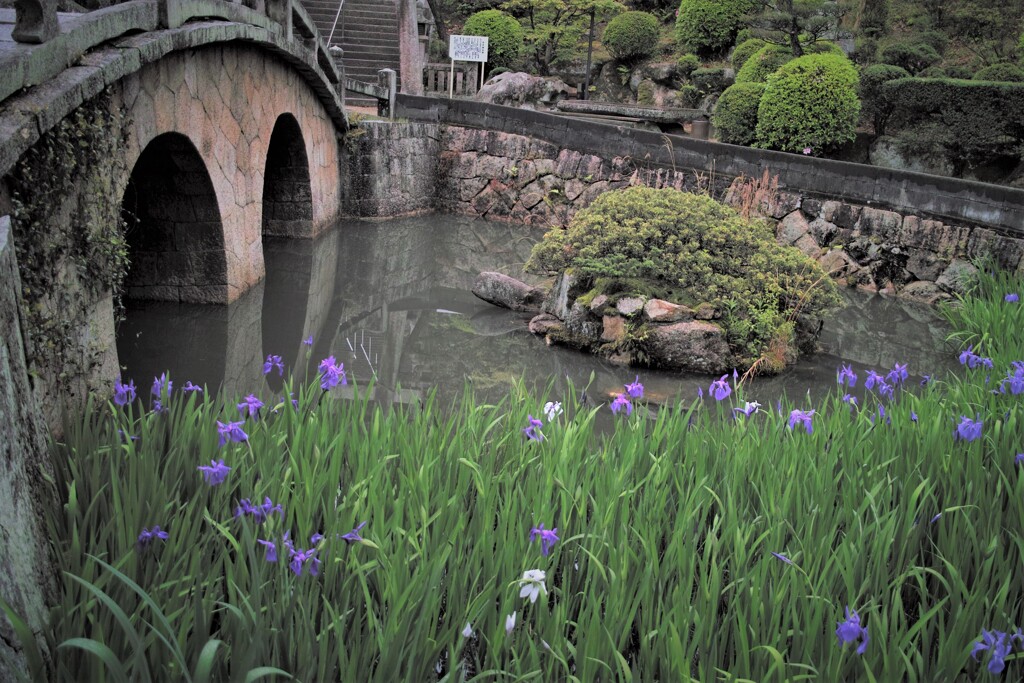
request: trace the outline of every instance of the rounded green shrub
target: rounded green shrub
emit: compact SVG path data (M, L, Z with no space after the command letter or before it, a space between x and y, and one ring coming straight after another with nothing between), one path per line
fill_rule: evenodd
M659 20L653 15L647 12L629 11L618 15L609 22L602 36L602 42L614 58L623 62L631 62L651 56L657 48L660 31Z
M488 37L488 64L493 68L507 68L512 66L519 57L524 41L524 33L522 27L515 18L508 14L494 9L474 13L468 18L463 28L463 33L467 35L484 36Z
M872 123L875 133L882 136L885 132L885 126L892 113L894 105L885 95L885 91L882 87L886 82L898 79L911 77L908 71L900 67L886 64L878 64L866 68L861 72L859 92L862 104L862 116Z
M726 312L723 321L730 344L747 365L757 358L797 310L813 317L838 303L835 286L818 264L795 248L777 244L772 227L764 221L744 218L734 210L708 196L666 188L656 189L638 186L603 193L589 206L576 213L567 229L557 228L547 233L532 253L526 267L533 272L554 273L569 270L584 277L641 280L645 290L689 306L707 302Z
M757 38L751 38L739 44L735 47L731 56L731 63L734 69L738 72L750 57L752 56L766 45L764 40Z
M676 21L676 35L677 43L681 49L700 54L722 53L732 44L741 25L743 16L755 8L756 0L681 0Z
M778 45L768 44L757 51L747 59L743 65L737 72L735 82L740 83L758 82L763 83L767 81L768 76L793 59L793 55L788 48Z
M756 137L757 146L797 153L808 147L816 152L853 140L861 108L857 93L859 80L856 68L847 58L833 54L817 54L800 57L786 64L769 77L759 108Z
M971 80L1002 82L1024 82L1024 70L1017 66L1011 63L999 63L984 68L975 73Z
M940 55L945 52L949 39L947 35L939 31L933 30L927 30L917 34L916 38L917 42L926 43L936 50Z
M883 63L902 67L912 74L916 74L928 67L940 61L941 57L936 49L927 43L919 42L906 42L900 41L882 48L880 56Z
M921 71L917 76L921 78L946 78L949 76L944 69L936 65L932 65Z
M687 53L680 56L677 61L677 71L685 78L689 78L692 73L697 69L700 68L700 61L698 57L691 53Z
M721 142L742 145L751 145L755 139L759 103L765 88L764 83L751 82L747 83L736 83L725 90L717 101L712 120Z
M713 68L703 68L695 70L691 75L691 82L702 94L722 93L732 82L731 74L727 73L727 69L720 67Z

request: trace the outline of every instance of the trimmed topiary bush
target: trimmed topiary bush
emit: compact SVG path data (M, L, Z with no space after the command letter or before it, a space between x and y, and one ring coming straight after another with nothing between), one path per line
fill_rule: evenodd
M463 28L463 33L467 35L484 36L488 37L488 65L493 68L507 68L512 66L518 59L523 47L524 35L522 27L516 19L510 15L494 9L477 12L468 18Z
M882 49L880 55L882 62L904 68L912 74L916 74L928 67L940 61L941 57L934 47L922 42L904 42L900 41L889 45Z
M793 247L779 245L768 222L743 218L733 209L705 195L639 186L602 193L590 206L576 213L567 229L555 228L535 247L526 266L531 272L556 273L568 270L583 277L640 281L645 292L691 306L706 302L725 312L722 322L730 345L746 366L752 364L788 324L797 311L814 318L838 302L834 283L825 275L818 264Z
M660 32L660 24L655 16L647 12L629 11L618 15L609 22L602 36L602 42L614 58L623 62L632 62L648 57L656 51Z
M800 57L786 64L769 77L758 111L757 146L798 153L808 147L817 152L853 140L860 113L860 102L857 95L859 81L856 68L847 58L832 54L817 54Z
M945 70L938 66L934 65L921 71L917 76L924 78L946 78L948 75ZM910 76L909 71L906 76Z
M683 77L688 79L693 72L700 67L700 61L698 57L692 53L688 53L679 57L677 61L677 68L679 72Z
M1010 63L999 63L984 68L975 73L971 80L980 81L1003 82L1024 82L1024 69Z
M765 83L769 75L794 58L789 48L777 45L767 44L750 56L736 74L735 83L741 83L758 82Z
M738 44L733 51L731 58L731 63L733 67L737 72L741 69L748 59L764 47L766 44L764 40L757 38L752 38Z
M756 0L681 0L676 21L676 37L679 47L684 50L701 54L722 53L732 44L741 25L743 16L756 6Z
M887 82L903 78L907 78L911 75L903 68L896 66L884 64L869 66L863 70L860 77L860 96L862 104L862 115L864 119L871 122L876 135L884 135L886 124L893 110L893 103L886 98L882 86Z
M718 100L713 116L713 123L721 142L742 145L751 145L755 139L759 103L766 84L753 82L750 83L736 83L725 90Z

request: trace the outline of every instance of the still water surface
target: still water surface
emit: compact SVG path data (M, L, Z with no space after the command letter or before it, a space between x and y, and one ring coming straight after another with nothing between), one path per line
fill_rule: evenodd
M542 233L526 227L435 213L420 217L379 221L345 221L316 241L265 240L266 279L230 306L131 302L118 332L118 352L124 376L147 388L155 375L168 370L178 387L190 380L233 396L281 388L276 373L264 379L262 362L269 353L282 356L288 369L311 375L320 359L334 354L360 386L374 379L380 400L414 401L436 388L444 402L461 394L465 381L471 382L479 399L499 399L516 377L539 390L554 380L556 394L567 378L579 388L595 374L588 394L599 399L622 390L622 384L639 375L652 400L688 399L710 383L709 377L621 367L590 355L547 345L525 329L530 316L499 309L476 299L469 291L478 272L492 269L530 281L520 269ZM851 292L847 307L826 321L819 354L804 359L778 377L756 379L745 395L767 404L785 393L797 402L808 392L812 403L834 387L836 367L849 362L859 372L871 368L887 371L896 362L909 362L912 374L936 373L953 366L956 356L944 340L948 327L929 309Z

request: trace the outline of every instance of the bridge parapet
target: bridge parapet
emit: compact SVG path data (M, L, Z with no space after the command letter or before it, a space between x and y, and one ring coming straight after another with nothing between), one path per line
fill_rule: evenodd
M304 63L333 91L340 111L341 101L336 92L341 79L338 70L312 20L301 4L292 0L246 0L239 2L220 0L133 0L83 14L57 13L56 0L16 0L15 25L11 38L22 47L5 51L0 58L0 102L25 88L46 83L91 51L126 34L180 28L190 22L217 20L261 29L267 33L267 38L295 58ZM0 9L0 15L12 12Z

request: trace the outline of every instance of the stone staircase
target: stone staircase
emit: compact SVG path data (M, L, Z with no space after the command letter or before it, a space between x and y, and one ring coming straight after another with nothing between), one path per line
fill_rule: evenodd
M398 10L394 0L345 0L331 43L342 48L344 52L343 63L346 77L367 83L376 84L378 79L377 73L380 69L389 68L399 72L400 56ZM339 0L300 0L315 23L325 41L330 37L338 7ZM349 93L346 97L346 103L350 105L376 107L376 100Z

